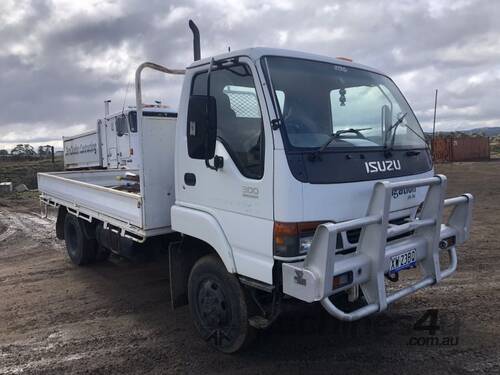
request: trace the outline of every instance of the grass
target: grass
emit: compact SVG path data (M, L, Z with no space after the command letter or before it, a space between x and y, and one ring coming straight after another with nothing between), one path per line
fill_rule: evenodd
M22 204L27 205L26 202L31 201L33 206L37 206L39 199L39 192L35 190L31 190L23 192L15 192L11 194L0 195L0 206L15 206L18 204ZM0 232L1 234L1 229Z
M14 187L20 184L25 184L30 189L37 189L37 179L36 174L39 172L63 171L63 158L60 157L55 159L55 163L52 163L51 159L45 159L29 161L4 161L0 160L0 182L13 182Z
M498 137L490 138L490 157L493 158L500 158L500 137L496 136Z
M500 156L500 142L496 142L498 143L490 143L490 152L492 157L495 156L497 157Z

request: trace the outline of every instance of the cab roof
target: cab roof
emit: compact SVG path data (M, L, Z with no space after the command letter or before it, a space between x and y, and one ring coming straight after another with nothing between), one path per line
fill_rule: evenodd
M246 56L255 62L264 56L275 56L295 58L329 63L366 70L376 73L385 75L384 73L374 68L353 62L347 61L343 59L336 58L293 50L262 47L254 47L245 49L237 50L213 56L214 60L226 59L241 56ZM194 62L188 66L188 69L204 65L209 64L212 57L207 57Z
M143 108L142 107L143 112L149 112L168 113L177 114L176 110L168 107L155 105L145 104L144 103ZM128 114L129 112L136 111L136 107L134 106L128 106L123 111L116 112L109 115L108 118L110 118L118 116L122 114L123 113Z

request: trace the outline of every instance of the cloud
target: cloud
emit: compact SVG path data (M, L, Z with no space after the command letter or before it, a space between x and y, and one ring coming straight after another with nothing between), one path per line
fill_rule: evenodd
M16 123L1 127L2 131L0 135L0 150L5 148L9 149L18 144L23 143L28 143L36 147L49 144L58 147L62 147L62 139L58 134L54 134L53 129L58 124L44 123ZM73 124L65 127L65 135L77 134L85 131L87 128L87 124Z
M126 104L133 104L133 89L130 85L136 66L147 59L172 67L185 67L192 60L191 35L186 23L189 18L196 19L202 34L202 56L257 45L294 49L333 56L345 56L388 73L400 87L426 129L431 127L435 88L439 88L438 129L456 129L500 125L500 110L496 97L500 87L500 23L500 8L494 2L483 0L451 0L355 1L274 1L252 0L231 1L217 0L152 0L145 3L141 0L1 0L0 5L0 38L2 45L0 52L0 148L18 142L54 142L62 136L78 130L92 127L103 112L103 101L111 98L113 110L121 110L127 92ZM156 73L147 73L145 84L146 101L159 99L173 107L177 106L182 80L178 77L165 77Z

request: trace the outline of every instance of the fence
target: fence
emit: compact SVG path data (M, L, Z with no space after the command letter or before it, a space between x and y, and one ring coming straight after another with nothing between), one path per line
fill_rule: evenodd
M468 161L481 161L490 159L490 152L489 137L474 137L462 136L458 137L448 136L438 136L432 142L432 153L434 161L439 162Z
M48 159L52 159L52 155L51 154L47 155L37 155L39 154L31 155L12 155L8 154L10 155L0 155L0 162L4 161L7 162L14 162L21 161L19 162L28 161L35 161Z

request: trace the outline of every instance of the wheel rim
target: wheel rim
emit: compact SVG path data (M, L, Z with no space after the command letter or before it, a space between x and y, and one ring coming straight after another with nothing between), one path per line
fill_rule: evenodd
M221 346L225 341L230 342L233 335L231 333L232 319L230 305L219 282L213 279L204 279L200 284L197 297L197 305L201 323L206 333L205 339L212 342L217 346Z

